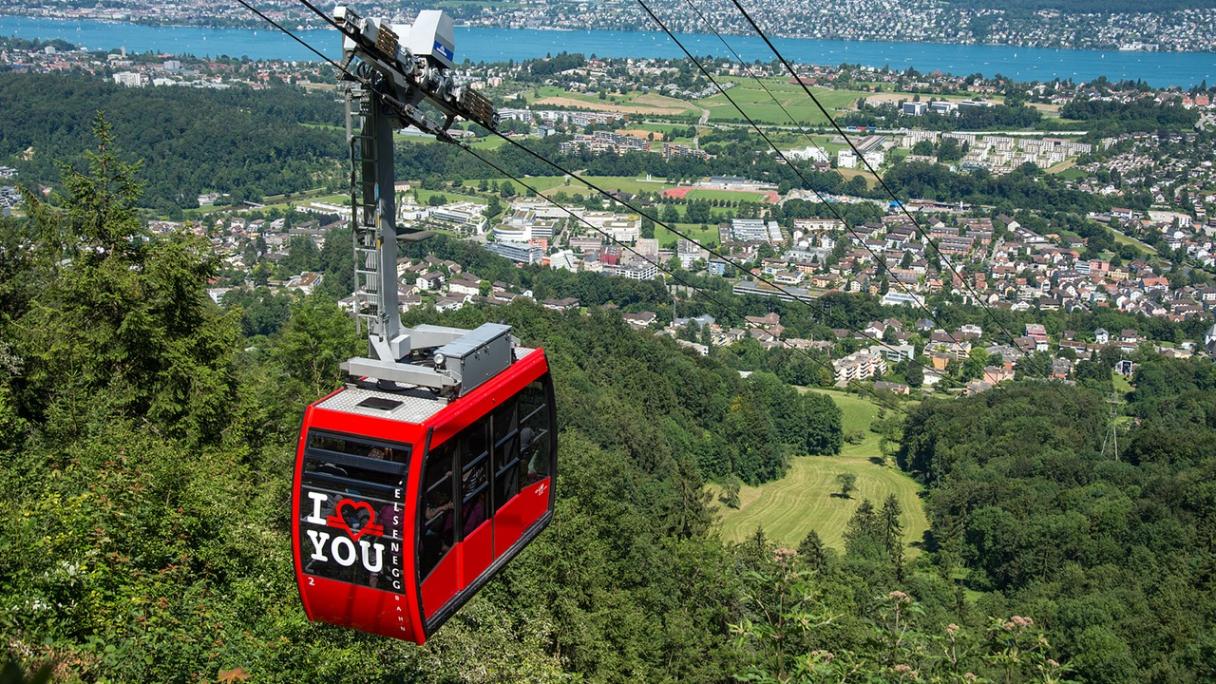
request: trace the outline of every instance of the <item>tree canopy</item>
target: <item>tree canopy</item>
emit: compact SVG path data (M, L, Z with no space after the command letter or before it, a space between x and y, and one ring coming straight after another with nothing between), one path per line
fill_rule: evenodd
M560 451L555 522L422 648L307 621L298 602L290 549L290 482L301 407L340 383L337 361L361 350L353 323L325 292L279 302L267 291L216 306L205 292L216 265L206 246L187 234L150 235L135 218L139 169L122 159L107 123L97 120L95 148L80 169L65 173L65 194L31 202L29 218L0 220L0 488L0 623L5 637L0 652L31 670L48 661L59 678L90 681L311 680L494 682L528 677L538 681L1064 681L1200 681L1213 677L1211 555L1216 547L1213 372L1208 362L1143 361L1126 412L1137 419L1122 461L1100 457L1105 405L1093 389L1041 382L1019 384L967 399L923 402L908 419L898 462L925 481L933 528L914 557L903 547L898 501L860 501L840 550L810 534L796 549L780 548L760 534L742 544L724 544L715 535L706 479L758 482L781 475L790 458L840 449L840 412L829 398L797 392L778 370L743 378L721 358L695 356L670 341L632 329L610 310L558 314L527 303L411 317L469 327L488 320L509 322L525 344L545 347L556 379ZM551 282L555 294L607 284L577 279ZM266 316L245 316L252 304L267 307Z

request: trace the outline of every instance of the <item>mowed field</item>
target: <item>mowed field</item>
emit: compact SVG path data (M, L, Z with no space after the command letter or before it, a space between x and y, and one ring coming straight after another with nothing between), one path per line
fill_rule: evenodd
M726 91L756 122L778 125L794 125L782 110L765 91L751 78L729 77L721 80L736 83ZM799 85L782 78L764 78L764 85L800 125L826 125L827 120ZM811 87L812 91L823 105L834 114L853 109L857 100L868 95L860 91L840 90ZM710 121L739 121L744 120L731 103L720 93L695 102L711 112Z
M877 187L877 181L872 173L867 168L838 168L834 170L841 175L846 181L856 177L862 178L870 188ZM882 173L881 169L877 169Z
M609 191L617 191L636 194L641 193L660 192L672 186L665 179L659 178L651 179L621 176L583 176L588 180ZM555 182L549 187L541 191L547 196L551 196L559 192L563 192L568 196L585 196L598 195L597 192L588 188L577 181L560 177L553 177ZM618 206L616 210L624 210Z
M677 223L673 226L682 233L703 244L715 246L719 243L719 231L716 225L710 225L703 228L700 224ZM655 225L655 236L659 241L661 247L675 247L680 237L663 226Z
M651 93L632 92L608 95L602 101L598 96L561 90L552 86L542 86L529 100L531 104L543 106L547 105L574 109L646 116L666 117L699 116L702 111L685 101Z
M826 545L843 551L843 538L848 520L863 500L869 499L877 508L889 494L894 494L901 505L906 544L920 542L929 525L920 497L921 486L895 466L886 466L873 462L871 458L879 456L879 436L868 429L878 412L878 406L870 401L844 392L814 389L831 396L841 409L844 432L863 430L865 441L856 445L845 443L842 454L835 456L803 456L793 459L789 472L784 478L755 487L743 486L740 492L740 509L730 509L717 502L718 486L710 485L719 514L719 534L726 541L743 541L761 527L770 539L793 548L813 529L818 533ZM837 475L850 472L857 476L856 489L851 499L840 498ZM916 547L911 547L908 554L918 553Z

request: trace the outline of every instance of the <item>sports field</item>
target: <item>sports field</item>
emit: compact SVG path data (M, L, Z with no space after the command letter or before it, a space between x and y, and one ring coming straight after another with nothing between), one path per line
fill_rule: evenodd
M885 466L870 460L879 456L879 436L868 429L870 423L877 415L879 407L871 401L844 392L816 390L830 395L841 409L844 431L863 430L865 440L856 445L845 443L842 454L837 456L804 456L795 458L785 478L756 487L743 486L740 492L740 509L731 509L717 503L718 486L710 485L714 503L718 507L720 535L725 540L740 541L754 534L759 526L771 540L794 548L811 530L816 530L826 545L843 551L843 536L849 518L864 499L868 499L877 506L893 492L902 507L905 538L909 544L920 541L929 524L920 497L921 486L895 466ZM851 499L840 498L837 474L852 473L857 476L856 489Z
M721 81L736 83L726 91L756 122L778 125L794 125L782 110L751 77L728 77ZM764 78L764 85L800 125L824 125L828 121L799 85L782 78ZM857 100L868 95L860 91L840 90L811 87L812 91L823 105L835 116L837 112L853 109ZM721 93L694 102L712 113L709 121L742 121L743 117Z
M662 191L671 185L663 178L642 178L622 176L584 176L590 181L608 190L633 193ZM594 193L576 180L559 176L526 176L524 180L548 197L559 192L564 192L567 196L586 195ZM469 179L464 181L465 187L471 189L478 188L482 179ZM511 180L518 194L523 195L527 190L520 184ZM504 178L489 177L485 180L501 183L506 182Z
M773 193L756 191L734 190L689 187L688 186L669 189L664 192L665 196L679 199L700 200L721 200L733 202L752 202L756 203L768 201L775 203L772 197Z

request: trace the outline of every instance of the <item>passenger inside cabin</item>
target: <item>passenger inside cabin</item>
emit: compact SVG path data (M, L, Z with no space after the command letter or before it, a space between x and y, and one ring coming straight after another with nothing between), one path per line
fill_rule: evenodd
M530 427L526 426L520 430L521 460L527 464L526 480L525 484L531 484L540 480L545 476L541 472L544 468L544 464L540 463L541 457L540 450L536 449L535 440L535 431Z
M463 529L465 535L470 533L486 520L486 491L483 491L465 504ZM485 481L485 469L483 465L465 470L462 475L462 492L472 492L480 488Z

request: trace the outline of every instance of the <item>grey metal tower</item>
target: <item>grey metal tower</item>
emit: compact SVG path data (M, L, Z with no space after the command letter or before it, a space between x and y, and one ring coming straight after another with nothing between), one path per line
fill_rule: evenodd
M457 84L450 73L455 48L451 18L440 10L422 10L411 26L391 26L382 19L361 17L348 7L338 6L333 18L343 34L344 59L355 71L344 75L347 137L350 147L355 289L354 296L355 316L368 335L369 356L349 359L342 368L353 377L374 381L383 389L430 388L448 396L466 393L512 363L514 343L509 325L485 324L473 331L426 325L406 330L401 327L397 287L397 239L393 145L394 130L410 126L452 142L448 129L458 116L495 129L498 115L488 100L470 88ZM423 104L442 115L442 123L429 120ZM406 35L406 46L401 46L400 35Z

